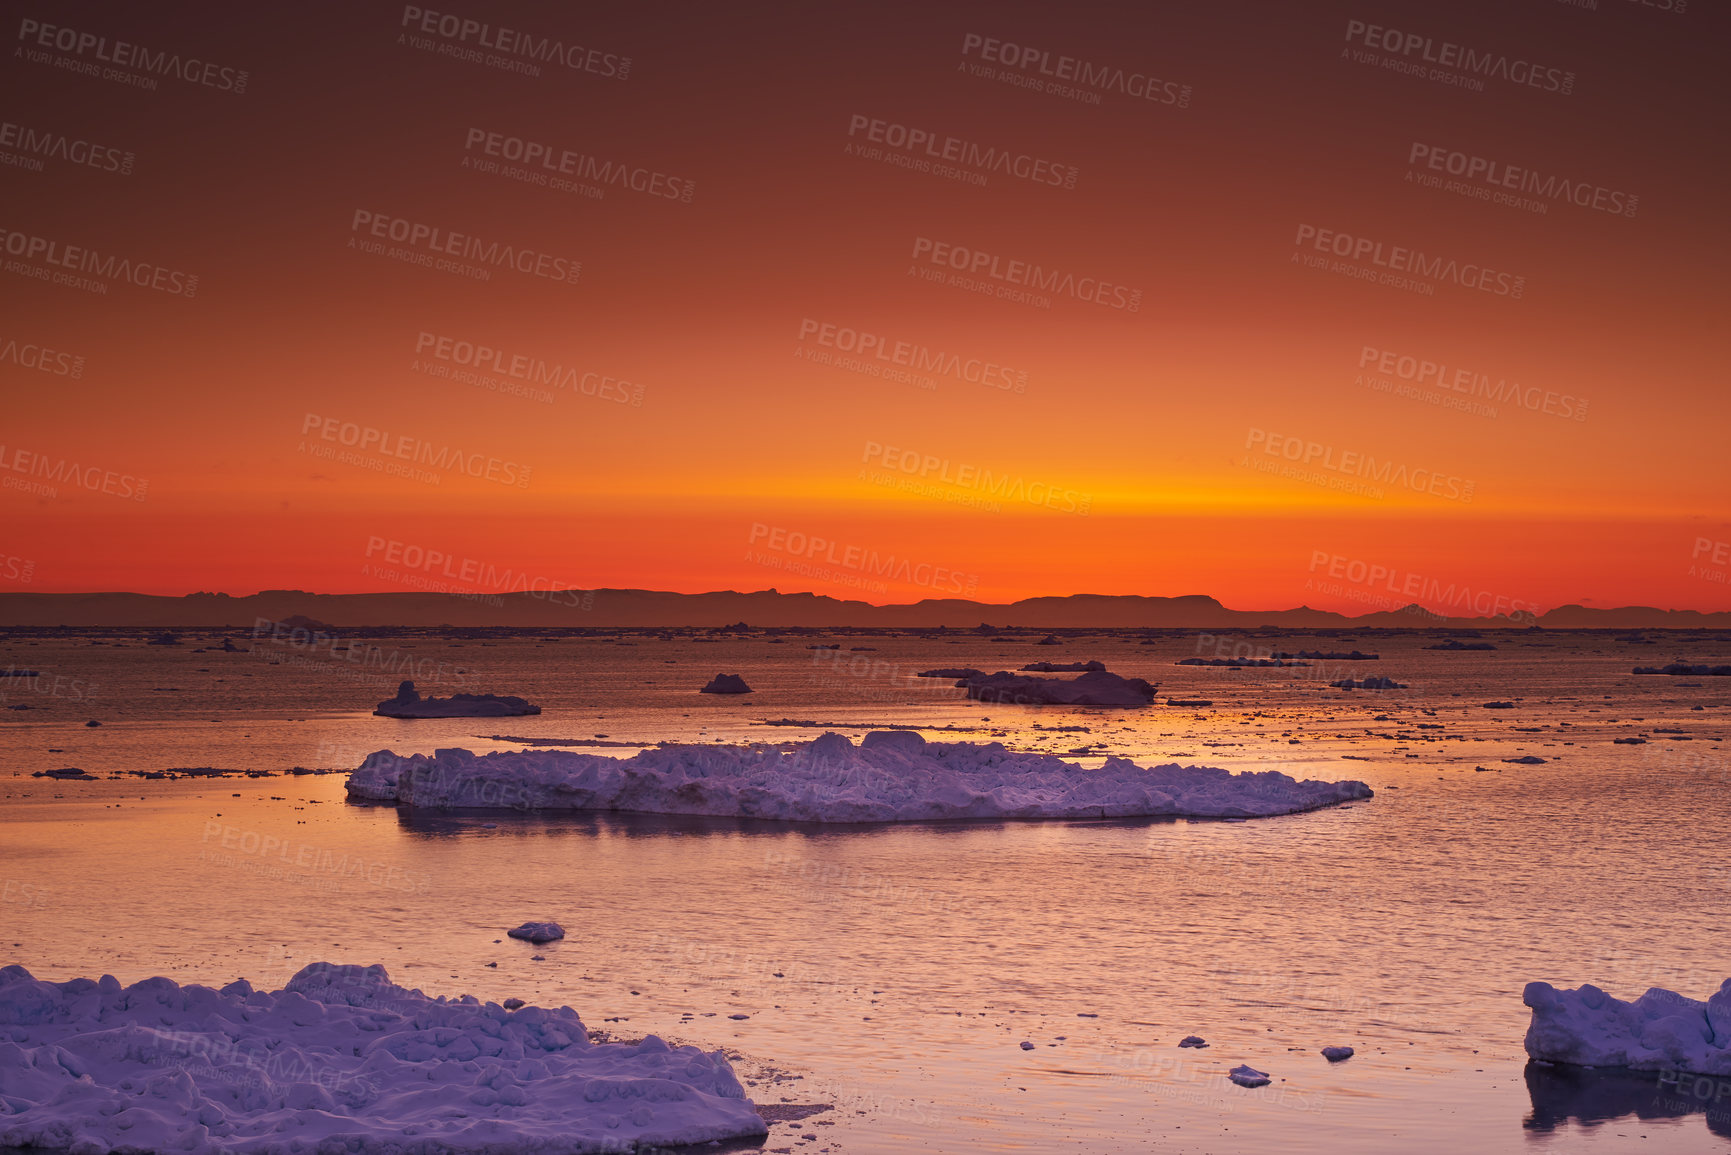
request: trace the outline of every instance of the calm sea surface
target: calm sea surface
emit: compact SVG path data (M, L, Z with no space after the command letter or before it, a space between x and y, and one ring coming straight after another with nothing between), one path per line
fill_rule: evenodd
M383 962L396 981L433 993L572 1005L591 1028L731 1049L758 1103L832 1104L834 1109L773 1128L768 1147L843 1151L1504 1152L1508 1151L1731 1151L1731 1096L1698 1098L1641 1079L1577 1078L1525 1064L1523 984L1595 982L1623 999L1660 985L1703 999L1731 974L1730 679L1630 675L1677 658L1731 663L1725 637L1494 634L1495 652L1427 650L1436 637L1279 636L1199 642L1195 635L1028 638L870 636L543 638L383 637L334 652L236 635L229 653L212 632L153 647L142 633L5 639L0 664L37 673L0 680L0 958L55 980L103 974L276 987L310 961ZM877 724L920 725L933 737L1067 753L1090 765L1106 753L1368 781L1377 797L1349 807L1256 822L1046 822L837 827L615 815L411 815L345 803L342 774L280 774L291 767L349 769L372 750L519 749L527 738L617 743L806 741L830 727L857 737ZM909 678L929 666L1003 667L1089 659L1160 684L1160 704L1143 711L1066 710L970 703L946 681ZM423 691L521 693L545 710L530 719L393 721L369 713L411 669ZM1257 647L1377 651L1382 660L1236 670L1175 666L1181 657L1228 655ZM559 920L569 937L538 949L503 936L527 919ZM718 671L741 673L757 692L726 698L694 692ZM1376 673L1408 685L1385 693L1332 689L1327 681ZM1254 1092L1223 1081L1242 1062L1276 1080ZM143 773L205 767L272 775L144 778ZM1317 1050L1349 1043L1358 1055L1331 1067ZM95 783L30 776L80 766ZM1208 1049L1176 1049L1193 1032Z

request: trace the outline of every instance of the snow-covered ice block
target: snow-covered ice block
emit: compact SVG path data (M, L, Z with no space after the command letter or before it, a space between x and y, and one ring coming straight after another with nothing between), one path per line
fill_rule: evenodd
M844 735L829 733L805 744L748 746L668 745L625 758L563 750L500 751L481 755L462 749L440 749L430 756L375 752L349 776L348 791L354 797L425 808L599 810L748 817L838 823L981 818L1058 818L1162 816L1245 818L1287 814L1374 796L1364 782L1299 781L1277 771L1233 773L1221 768L1170 764L1146 767L1116 756L1090 770L1054 755L1010 751L1000 743L929 743L913 730L869 733L857 747Z
M1632 1003L1618 1000L1592 984L1561 991L1544 982L1528 983L1522 1000L1533 1012L1524 1042L1530 1058L1574 1065L1688 1072L1709 1075L1731 1075L1731 979L1704 1003L1661 988L1651 988Z
M256 992L242 979L218 990L154 977L123 988L112 976L56 983L36 980L21 966L0 968L0 1147L39 1146L97 1155L113 1151L264 1152L335 1150L356 1153L522 1151L561 1153L614 1152L764 1135L767 1131L722 1052L670 1046L654 1035L636 1044L591 1044L575 1011L434 998L391 984L384 968L313 964L275 993Z

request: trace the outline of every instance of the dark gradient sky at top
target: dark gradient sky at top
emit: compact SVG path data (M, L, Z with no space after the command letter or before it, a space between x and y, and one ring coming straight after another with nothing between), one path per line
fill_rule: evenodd
M1211 593L1234 605L1372 608L1375 589L1317 581L1337 558L1546 608L1566 601L1726 609L1731 593L1711 555L1731 536L1727 422L1726 19L1706 4L1680 12L1627 0L1436 5L1371 3L1139 5L657 5L472 4L422 7L584 46L631 62L625 80L548 63L533 77L417 47L400 6L18 5L9 9L0 121L134 153L130 175L65 162L0 165L4 230L198 275L192 298L110 280L105 294L41 281L29 253L3 258L3 554L30 563L28 589L404 589L403 574L375 572L378 538L582 587L805 589L885 603L961 592L940 580L876 579L847 559L874 551L966 576L967 592L990 601L1044 593ZM494 267L485 282L353 248L357 209L582 261L576 285ZM472 131L498 132L693 183L690 202L609 186L600 199L464 167ZM858 115L1075 167L1072 189L994 172L981 184L849 154ZM154 91L61 67L20 30L32 19L248 72L244 94L161 75ZM1354 20L1573 75L1568 94L1491 78L1479 92L1355 57ZM918 237L1139 290L1134 311L1049 293L1048 308L971 291L915 257ZM1304 225L1522 278L1520 298L1431 277L1415 292L1299 262ZM1189 88L1182 106L1078 84L1099 103L973 74L970 33ZM317 454L309 414L530 470L522 486L436 469L436 484ZM809 319L1004 367L1021 392L933 372L931 388L820 362ZM1526 193L1546 211L1489 201L1484 183L1425 188L1415 143L1638 199L1633 216ZM420 335L466 340L578 370L548 401L420 371ZM1376 388L1366 346L1514 383L1539 407L1467 397L1493 414ZM149 481L143 501L32 477L20 453ZM1349 452L1441 480L1436 493L1327 468ZM943 462L919 491L879 483L899 475L880 446ZM1322 464L1294 478L1262 447L1281 436L1315 444ZM838 543L803 571L775 530ZM78 377L24 365L40 345L84 358ZM1011 488L996 497L970 482L985 470Z

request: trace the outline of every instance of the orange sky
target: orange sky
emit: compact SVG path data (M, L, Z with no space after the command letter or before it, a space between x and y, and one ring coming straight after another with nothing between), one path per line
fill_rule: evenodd
M1591 10L1539 2L1439 11L1419 4L1015 7L761 6L751 15L645 4L579 13L554 4L245 13L212 4L169 17L111 3L22 7L0 81L1 383L0 590L409 589L433 554L586 587L807 589L884 603L957 593L932 581L860 587L848 550L890 552L967 579L983 601L1053 593L1210 593L1237 607L1380 608L1371 582L1319 581L1332 564L1471 585L1542 609L1566 602L1728 609L1727 365L1723 153L1722 16L1617 3ZM158 289L79 269L100 291L41 279L113 256L160 274ZM1464 52L1488 62L1481 92L1438 63ZM494 371L464 381L479 345L495 350ZM509 245L527 271L487 263Z

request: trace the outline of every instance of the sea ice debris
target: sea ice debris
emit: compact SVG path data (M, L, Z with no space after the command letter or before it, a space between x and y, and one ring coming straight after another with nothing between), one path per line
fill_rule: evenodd
M337 1150L364 1155L410 1150L595 1152L654 1149L766 1135L766 1129L723 1053L669 1045L652 1035L635 1044L595 1044L571 1007L508 1009L473 997L435 998L392 984L384 968L319 963L302 969L280 992L257 992L243 979L218 989L153 977L123 988L114 978L38 981L20 966L0 967L0 1147L39 1147L82 1152L219 1150L251 1155L291 1151Z

